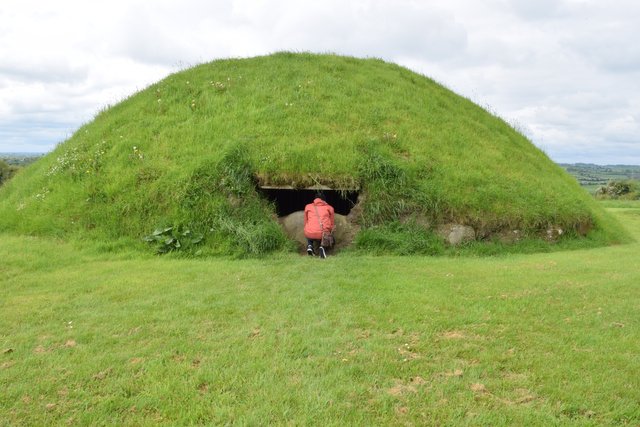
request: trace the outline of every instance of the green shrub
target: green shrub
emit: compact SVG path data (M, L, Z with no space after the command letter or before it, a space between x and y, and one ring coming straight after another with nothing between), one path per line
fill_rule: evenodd
M0 160L0 186L10 179L16 174L19 169L19 167L7 164L4 160Z
M633 200L640 199L640 185L638 181L632 180L612 180L607 183L607 185L599 187L596 191L596 197L602 199L620 199Z

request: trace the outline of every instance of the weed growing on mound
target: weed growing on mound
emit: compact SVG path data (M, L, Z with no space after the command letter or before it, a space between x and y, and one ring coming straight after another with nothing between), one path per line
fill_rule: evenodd
M157 229L150 235L142 239L148 243L155 244L157 253L162 254L185 249L197 245L202 242L204 236L201 234L194 234L189 230L175 229L171 227Z

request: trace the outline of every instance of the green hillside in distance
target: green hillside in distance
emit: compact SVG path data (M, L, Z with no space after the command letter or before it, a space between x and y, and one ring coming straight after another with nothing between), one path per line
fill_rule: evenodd
M568 163L560 163L559 165L575 178L583 188L593 194L602 186L606 186L610 181L640 181L640 165L600 165L584 163L566 164Z
M602 244L625 240L621 231L567 173L504 121L428 78L380 59L359 59L334 55L284 52L256 58L218 60L178 72L103 111L54 150L21 172L0 190L0 231L96 240L108 245L142 245L141 237L172 226L172 233L203 236L197 250L207 254L254 254L293 248L276 219L277 207L262 194L259 187L324 188L358 193L358 201L348 218L359 230L353 247L363 249L375 247L398 253L439 253L443 247L435 232L445 223L473 227L477 242L494 242L510 232L537 239L553 228L563 230L562 239L574 239Z

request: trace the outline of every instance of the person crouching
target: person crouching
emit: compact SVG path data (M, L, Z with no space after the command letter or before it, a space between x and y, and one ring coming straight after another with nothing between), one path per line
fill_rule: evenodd
M333 233L335 226L335 215L334 208L326 202L325 195L321 192L317 192L314 201L306 205L304 213L304 232L307 239L307 253L311 256L315 255L314 247L318 246L318 253L321 258L326 258L326 251L333 243Z

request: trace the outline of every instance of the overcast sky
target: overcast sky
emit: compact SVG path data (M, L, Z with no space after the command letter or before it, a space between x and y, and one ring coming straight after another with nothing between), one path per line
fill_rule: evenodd
M338 53L360 57L377 57L400 64L430 77L513 123L556 162L574 162L640 164L640 1L634 0L377 0L238 0L228 1L194 0L111 0L107 2L64 0L2 0L0 7L0 152L42 152L51 150L107 105L111 105L173 72L219 58L256 56L284 50Z

